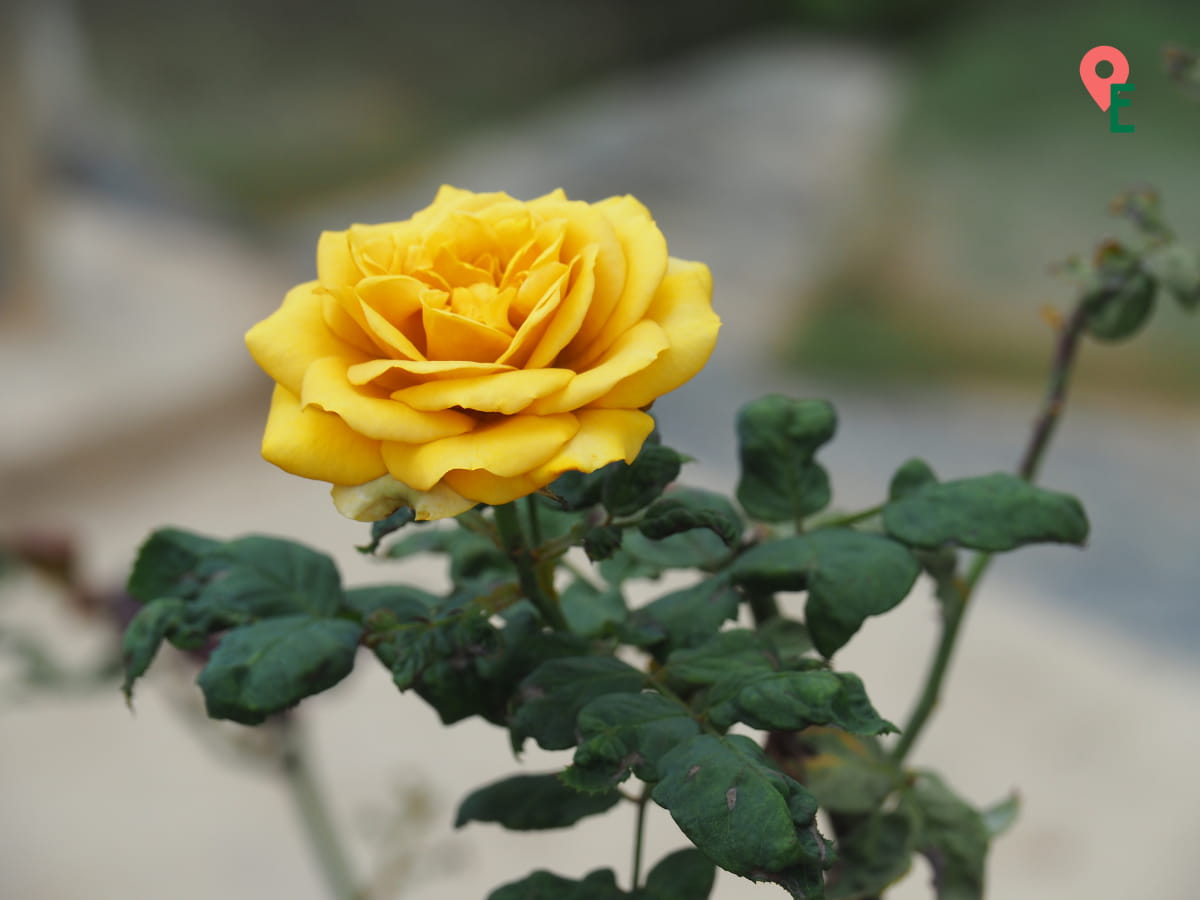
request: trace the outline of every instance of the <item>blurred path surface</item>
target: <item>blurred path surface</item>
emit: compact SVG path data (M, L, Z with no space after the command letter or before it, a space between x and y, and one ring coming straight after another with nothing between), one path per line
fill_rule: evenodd
M71 284L85 284L89 266L123 258L102 284L64 299L99 319L92 330L105 344L82 350L134 376L99 391L100 369L53 382L85 338L45 345L39 376L58 393L12 399L15 422L93 415L119 438L131 409L159 407L171 415L142 422L142 441L88 444L78 418L41 430L46 465L38 466L35 438L4 476L3 527L23 519L75 528L97 579L117 579L148 529L167 522L221 535L268 530L337 551L350 584L394 577L353 554L364 528L334 515L324 489L277 472L256 456L267 391L241 354L241 330L274 307L288 282L311 276L313 236L319 228L406 216L444 182L529 196L559 185L584 199L631 191L653 208L677 255L711 262L725 328L713 363L700 378L658 404L666 438L701 458L689 477L728 486L733 470L732 415L739 404L766 389L831 396L841 412L841 435L826 455L845 506L871 503L886 485L885 466L922 454L944 477L1011 467L1024 440L1033 399L857 393L771 374L762 363L803 279L811 276L848 206L862 201L862 174L886 126L897 74L884 62L856 51L775 43L737 49L628 79L449 152L411 182L298 222L286 245L297 248L290 278L242 264L241 250L192 254L192 241L156 243L146 229L116 257L83 253L61 260ZM1071 411L1045 481L1084 496L1097 527L1089 550L1028 551L998 568L980 596L941 715L916 755L982 805L1019 786L1026 803L1020 822L993 856L991 898L1191 900L1200 871L1192 846L1200 835L1200 813L1187 780L1200 750L1194 575L1197 424L1076 409ZM27 900L321 898L282 791L268 780L216 762L168 702L195 696L165 652L130 717L114 693L1 708L0 894ZM631 817L625 809L564 834L513 835L483 825L450 831L454 804L470 787L516 770L502 733L473 722L443 729L417 699L397 696L385 673L367 661L343 686L306 706L321 768L363 868L377 859L372 838L400 788L432 793L433 816L410 844L422 877L404 897L469 900L540 865L574 875L610 863L626 878ZM934 606L923 589L893 616L868 624L843 663L864 676L883 715L902 720L934 633ZM53 614L45 586L21 583L6 618L61 630L61 651L82 655L96 640ZM669 819L656 812L650 826L649 859L682 844ZM726 876L715 894L721 900L782 895ZM8 404L26 364L6 350L0 357ZM924 871L894 892L895 900L927 896ZM161 283L142 276L167 258L180 267ZM83 230L89 240L113 239L117 232L94 225ZM551 764L532 752L524 761L532 770ZM255 401L233 403L245 384Z

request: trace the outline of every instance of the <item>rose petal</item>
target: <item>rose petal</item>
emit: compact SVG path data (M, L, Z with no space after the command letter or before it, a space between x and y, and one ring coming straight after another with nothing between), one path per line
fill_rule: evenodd
M575 410L604 395L625 378L650 366L671 345L661 327L653 321L647 320L638 323L620 336L593 368L575 375L561 391L536 401L529 412L540 415Z
M488 471L456 469L446 473L443 482L461 495L479 502L497 505L509 502L539 490L567 471L591 472L619 459L631 463L655 426L650 416L637 410L581 410L575 414L580 426L574 437L549 461L525 474L503 477Z
M323 231L318 239L317 254L317 265L318 281L324 286L331 289L341 287L352 286L363 277L363 273L356 263L350 247L350 236L348 231Z
M299 398L281 385L276 385L262 442L262 455L268 461L293 475L340 484L358 484L375 479L387 471L380 454L380 442L360 435L347 426L338 416L312 408L302 409Z
M632 196L610 198L595 205L612 221L625 256L626 277L619 301L594 338L583 344L581 335L568 346L564 358L572 368L579 370L589 367L618 337L643 319L667 270L668 257L666 240L648 210Z
M578 337L579 346L586 345L597 335L619 301L626 279L625 253L612 222L603 212L591 205L577 201L555 202L540 199L529 204L535 213L545 221L563 219L566 223L560 260L570 262L581 256L585 248L593 245L596 249L593 296L588 306L586 317L576 332L570 333L569 340Z
M345 486L335 485L331 492L335 506L341 514L357 521L380 521L404 506L413 508L416 520L425 521L456 516L476 505L475 501L463 497L443 482L427 492L416 491L387 474L361 485Z
M452 312L426 306L423 311L422 316L426 341L426 355L432 359L493 362L508 348L510 341L508 336L485 325Z
M366 360L361 352L340 339L327 328L322 313L322 297L316 294L317 282L309 282L290 289L279 308L267 318L252 327L245 335L246 344L254 360L270 376L294 394L300 393L305 370L313 360L331 356L343 357L351 364Z
M300 399L304 407L316 406L328 412L335 413L353 430L369 438L391 441L425 442L465 433L475 426L471 416L452 411L424 412L415 410L403 403L371 394L369 388L353 386L348 380L346 363L338 357L329 357L312 363L305 374Z
M583 249L578 259L572 263L573 277L570 287L526 363L526 368L540 368L552 365L559 354L575 336L588 315L595 298L595 289L597 276L596 261L599 250L595 245Z
M381 344L381 348L392 353L401 358L417 360L425 359L426 355L415 345L411 339L374 309L360 300L360 309L370 335ZM429 308L423 306L423 311Z
M394 392L391 397L418 410L442 410L457 407L482 412L502 413L508 415L522 411L537 399L554 393L564 387L575 375L569 369L545 369L517 370L466 378L431 381Z
M376 359L353 365L347 371L347 380L354 385L373 384L394 391L430 380L473 377L515 370L512 366L495 363L483 363L448 360L406 360Z
M560 451L578 430L578 421L571 413L543 417L522 415L506 417L479 427L469 433L421 444L384 441L382 454L389 471L397 479L419 490L429 490L451 469L485 469L503 477L508 477L528 471L544 463Z
M665 333L670 345L651 365L619 382L609 393L593 402L592 406L606 408L641 408L692 378L706 363L714 348L721 322L711 307L712 282L708 267L701 263L685 261L672 258L666 276L647 314L648 319L657 322Z
M385 275L365 278L356 285L356 292L359 299L389 322L399 328L410 317L421 312L423 305L422 297L433 290L427 283L406 275Z

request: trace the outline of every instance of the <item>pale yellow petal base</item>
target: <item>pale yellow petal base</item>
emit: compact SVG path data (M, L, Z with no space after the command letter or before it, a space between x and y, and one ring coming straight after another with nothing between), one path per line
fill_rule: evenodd
M342 515L358 521L370 522L382 520L404 506L413 509L417 520L425 521L453 517L475 506L477 501L466 499L444 483L437 484L429 491L418 491L396 480L388 474L367 483L353 486L333 486L331 493L335 506Z

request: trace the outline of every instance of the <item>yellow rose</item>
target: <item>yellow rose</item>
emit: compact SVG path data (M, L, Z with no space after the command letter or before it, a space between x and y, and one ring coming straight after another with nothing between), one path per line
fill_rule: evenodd
M411 506L420 520L454 516L479 502L499 505L535 492L568 470L591 472L615 460L633 461L654 424L643 409L696 374L711 355L720 323L711 308L711 277L706 265L668 257L666 241L645 207L629 195L591 204L568 200L561 190L525 203L501 193L479 194L443 186L432 204L406 221L322 233L317 248L317 280L292 288L277 311L247 332L246 341L254 360L277 382L263 440L263 457L292 474L332 483L335 504L343 514L364 521L381 519L402 506Z

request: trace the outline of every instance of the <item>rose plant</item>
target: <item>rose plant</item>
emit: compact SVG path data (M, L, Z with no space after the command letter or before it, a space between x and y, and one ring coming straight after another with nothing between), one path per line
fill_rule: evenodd
M628 801L638 808L629 879L603 867L580 879L540 870L494 890L490 900L695 900L709 896L717 869L780 887L796 898L878 898L924 854L942 900L983 898L987 847L1016 814L1015 799L981 810L908 757L935 707L972 596L992 556L1034 543L1083 544L1089 523L1077 499L1032 484L1063 408L1071 367L1084 336L1121 341L1144 326L1160 293L1193 310L1200 295L1198 256L1174 243L1151 192L1129 192L1116 206L1138 226L1137 244L1104 244L1090 265L1078 264L1080 300L1059 322L1049 388L1017 470L943 482L921 459L901 463L879 505L846 515L830 512L833 486L818 456L835 435L837 418L828 402L771 395L745 404L735 421L741 467L733 497L675 484L687 457L662 442L647 408L704 366L719 331L706 266L673 258L648 211L629 196L587 205L555 192L529 202L444 187L431 206L406 221L325 233L319 242L316 280L291 290L279 310L247 334L251 354L276 383L263 443L263 456L291 473L328 482L341 513L374 523L361 551L392 560L430 552L446 558L452 588L397 584L345 587L330 557L282 538L251 536L226 541L172 528L156 531L141 548L127 588L143 605L124 635L126 695L165 641L204 658L198 680L209 716L250 725L286 721L300 700L336 685L369 650L402 690L417 692L447 724L477 716L505 730L516 753L529 743L574 754L562 771L520 774L473 790L460 804L457 825L487 820L521 831L564 827ZM903 602L924 574L941 610L941 636L912 711L899 728L875 709L860 678L836 667L837 655L867 620ZM310 784L302 807L334 897L356 897L356 887ZM651 802L667 810L691 844L642 872L642 822ZM693 573L685 585L631 607L627 588L670 572ZM803 616L785 614L777 595L803 593Z

